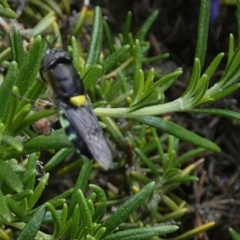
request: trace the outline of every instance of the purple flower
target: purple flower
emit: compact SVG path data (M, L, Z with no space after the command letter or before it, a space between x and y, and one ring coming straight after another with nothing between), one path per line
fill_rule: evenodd
M211 25L214 24L214 23L216 20L219 14L220 4L219 0L211 0L211 4L210 15L210 23Z
M220 177L220 181L223 183L227 182L228 181L228 177L224 176L225 177Z

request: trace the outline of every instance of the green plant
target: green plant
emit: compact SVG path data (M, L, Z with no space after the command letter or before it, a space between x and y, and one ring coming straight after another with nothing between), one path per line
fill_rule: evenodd
M0 102L1 123L0 128L1 143L0 151L0 238L8 240L8 235L19 239L90 239L148 239L175 231L179 228L174 225L160 225L160 223L181 218L187 211L187 203L171 191L184 182L197 181L196 177L191 175L192 171L202 164L203 160L188 164L188 159L210 151L220 152L220 148L214 143L174 123L158 116L172 112L197 112L223 116L240 121L239 113L222 109L201 108L205 105L221 99L240 88L238 67L239 47L234 50L234 37L230 35L228 62L222 78L214 85L210 87L209 82L223 57L223 53L218 54L204 73L202 73L206 52L210 1L202 0L199 25L197 48L191 77L185 92L178 99L165 103L165 93L175 82L182 73L181 68L161 77L152 69L146 72L143 67L146 62L158 61L169 56L166 54L152 58L147 56L150 45L145 39L147 33L158 14L157 10L152 14L134 36L130 32L132 14L128 14L122 33L118 35L116 43L110 32L108 24L103 20L100 8L95 7L91 38L86 55L78 38L85 38L81 33L88 18L88 8L84 7L71 33L71 39L63 39L58 22L64 11L69 12L70 6L68 1L62 1L62 7L51 1L30 1L30 5L25 8L25 19L34 19L37 23L28 35L35 38L30 44L27 56L24 52L21 35L18 31L12 31L9 36L11 45L0 54L1 61L8 69L0 88L0 99L6 99ZM92 162L81 157L61 170L67 172L76 167L81 169L73 187L41 204L40 199L49 180L49 174L73 152L72 146L62 129L56 130L50 135L36 135L30 128L37 120L56 114L56 109L51 109L33 112L31 103L44 96L46 89L38 74L41 60L47 48L47 44L41 37L46 31L50 37L50 41L58 36L57 44L61 46L63 41L69 41L68 51L72 57L74 66L78 70L95 108L95 112L99 117L112 141L113 146L119 154L118 161L114 163L114 169L121 169L128 159L135 161L133 170L126 170L125 177L130 193L136 193L128 199L119 199L112 191L106 195L102 188L93 184L89 185L91 193L87 194L88 182L92 177ZM38 152L45 151L51 149L58 150L43 167L44 173L38 183L36 174L39 157ZM186 239L210 228L215 224L211 222L199 228L193 229L174 239ZM180 139L198 146L178 158L178 146ZM106 207L112 204L119 205L118 210L110 214ZM44 224L52 226L52 233L46 233L40 227ZM125 118L125 127L119 127L118 118ZM11 50L11 60L7 62L9 54ZM38 14L32 15L34 7ZM160 137L158 130L165 132ZM125 136L131 131L131 137ZM141 211L135 212L141 205ZM117 227L120 231L114 232ZM98 168L95 164L93 170Z
M233 240L239 240L240 239L240 235L234 230L231 228L230 227L229 232Z

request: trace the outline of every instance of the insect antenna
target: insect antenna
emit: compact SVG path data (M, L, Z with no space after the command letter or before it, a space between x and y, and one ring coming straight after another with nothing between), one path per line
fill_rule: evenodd
M53 41L52 44L51 44L47 38L46 36L44 39L48 46L48 49L53 49L55 44L57 43L58 37L59 36L56 36Z

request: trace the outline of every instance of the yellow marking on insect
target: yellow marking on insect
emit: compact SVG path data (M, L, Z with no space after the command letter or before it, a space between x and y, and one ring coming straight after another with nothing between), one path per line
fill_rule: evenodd
M78 107L87 105L86 104L86 96L84 95L77 95L79 96L75 96L70 98L70 102L75 106Z

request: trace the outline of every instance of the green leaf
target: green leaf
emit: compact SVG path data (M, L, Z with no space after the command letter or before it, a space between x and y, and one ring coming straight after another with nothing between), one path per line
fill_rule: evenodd
M144 87L144 79L142 76L143 72L141 69L141 61L142 57L141 46L139 40L137 40L135 41L134 50L134 71L133 88L133 104L135 104L137 102L138 98L141 94ZM140 77L142 78L139 78Z
M219 53L214 59L211 63L207 69L204 74L208 76L209 80L210 79L216 70L219 65L221 61L224 56L224 53Z
M160 91L158 88L155 88L155 89L147 91L148 92L144 94L140 97L142 98L136 103L137 104L131 105L131 110L132 112L147 106L150 106L162 103L164 99L164 95Z
M93 216L95 207L94 208L94 204L92 200L90 199L88 199L87 202L88 208L91 216Z
M31 104L26 104L17 112L12 121L11 124L8 124L5 129L4 133L7 134L16 135L18 133L19 129L20 126L22 122L26 117L28 115L32 108Z
M173 176L175 177L167 178L164 182L165 185L169 184L167 185L174 184L175 189L176 188L176 184L180 184L184 182L198 181L199 179L198 177L194 176Z
M201 104L205 101L204 100L203 98L208 88L209 84L209 79L207 75L203 74L201 78L198 82L198 85L195 91L195 97L194 95L192 102L191 100L191 104L194 106L195 105Z
M2 123L0 123L0 138L1 138L4 131L5 125ZM1 117L0 120L1 122Z
M161 91L164 92L173 84L182 73L182 70L179 69L175 71L166 75L165 75L155 82L154 82L152 86L150 86L150 90L148 91L151 91L159 87L160 89L161 87Z
M78 204L81 215L81 221L82 225L81 226L83 229L84 234L85 238L88 234L91 235L92 235L93 231L92 226L92 219L91 214L89 210L87 202L81 190L79 189L76 196L78 199Z
M107 200L106 195L102 188L101 188L98 186L91 184L89 186L94 193L96 193L99 203L98 203L96 208L95 210L92 218L93 222L99 223L102 219L104 216L106 212L107 206Z
M31 29L30 35L31 37L35 37L41 34L51 26L56 20L55 13L52 11L50 12L39 21L35 27Z
M148 71L144 85L144 93L148 91L151 86L152 86L154 78L154 68L152 68Z
M24 61L25 53L24 55L23 42L22 37L19 31L17 30L13 31L15 32L10 32L9 36L11 44L11 51L13 60L16 61L19 67L20 69Z
M168 195L163 194L161 197L163 203L173 211L175 211L179 210L179 207L174 200L167 196Z
M33 193L34 192L30 189L28 189L21 191L22 192L16 194L12 196L13 200L17 201L17 202L22 200L32 195Z
M67 156L69 156L73 151L73 149L69 148L63 148L61 149L46 163L44 167L44 171L49 171L67 158Z
M87 57L86 64L89 66L91 66L98 63L99 61L101 51L102 47L102 34L103 36L102 21L103 23L101 11L100 7L95 7L94 16L93 28L92 32L91 39L88 51L88 55Z
M232 237L233 240L240 240L240 234L238 234L234 229L230 228L229 228L229 232L231 237Z
M60 231L61 221L59 215L53 205L48 202L46 204L47 209L50 211L53 218L54 226L54 235Z
M187 208L181 208L181 209L174 211L170 213L166 214L165 215L161 217L161 220L165 222L179 219L185 215L186 215L186 214L188 210ZM185 238L181 239L183 240Z
M73 30L72 33L72 35L77 37L86 23L86 20L88 13L89 10L88 7L83 5L79 14L77 15L79 15Z
M63 207L61 214L60 221L60 225L59 229L63 229L65 227L67 219L68 213L68 208L67 204L64 204Z
M6 222L10 222L11 220L11 213L8 207L7 203L6 198L3 194L1 190L0 191L0 214L1 218L3 218ZM1 170L2 172L2 169Z
M174 225L167 225L163 226L147 227L142 228L132 229L121 231L110 235L103 239L106 240L137 240L143 240L150 239L155 236L159 236L174 232L174 231L178 230L179 227Z
M70 238L72 239L76 239L77 237L77 233L79 230L80 216L80 212L79 205L78 203L75 207L75 208L71 217L72 223L72 224L70 232ZM81 219L83 218L82 213L81 211ZM84 229L84 227L82 224L81 228ZM85 234L83 235L87 236L87 234Z
M2 142L3 143L7 143L7 144L15 149L20 152L23 150L23 146L21 142L15 138L11 136L6 135L1 138Z
M228 54L228 58L227 65L228 65L234 54L235 46L234 42L234 38L233 34L230 34L229 39L229 43Z
M162 130L163 131L168 133L180 139L184 140L193 144L200 147L211 150L215 152L219 152L221 151L219 147L214 143L190 131L189 131L182 127L172 122L165 120L161 118L150 116L146 116L148 117L144 117L136 118L135 120L140 122L151 126Z
M31 169L24 173L24 176L22 178L22 182L26 189L32 189L35 187L31 185L34 185L35 181L35 179L38 173L36 169Z
M240 121L240 114L239 112L235 112L230 110L220 109L192 109L188 111L190 112L201 113L212 114L210 115L220 116L228 118L238 120L236 121Z
M7 2L7 0L0 0L1 5L5 8L8 8L9 6Z
M201 226L193 228L194 229L189 230L184 233L179 235L176 238L175 236L175 240L182 240L195 238L193 237L196 236L202 233L204 233L215 226L216 223L212 221L209 222L201 224ZM175 218L171 217L173 218L171 219L177 219Z
M9 59L11 56L11 51L10 47L7 48L1 51L0 56L0 63L1 63L7 59Z
M127 14L126 19L124 23L123 30L123 44L129 43L128 42L129 32L131 32L132 15L132 13L130 10Z
M123 222L128 218L130 214L134 211L149 197L152 192L154 188L155 184L154 182L151 182L145 186L136 194L129 199L118 208L106 221L101 224L101 227L105 227L106 229L106 233L105 231L104 236L108 235L112 232Z
M72 146L71 142L69 140L64 133L62 129L55 131L50 135L43 135L33 138L25 143L23 151L21 152L21 156L29 154L40 151L51 149L56 149L67 148L67 147L71 148ZM1 157L3 159L8 159L20 156L19 152L15 150L8 150L10 151L4 153Z
M103 28L105 37L107 41L107 43L108 49L110 53L114 53L115 51L114 43L112 34L110 30L107 22L103 19Z
M16 84L19 89L20 95L23 96L27 91L33 82L35 81L39 71L40 65L43 55L45 51L45 44L43 44L42 39L39 35L31 45L29 51L28 55L25 57L16 80ZM18 107L20 108L23 106L21 105Z
M72 35L71 41L72 49L71 56L73 60L73 65L75 69L77 69L78 72L80 72L80 63L79 59L80 55L79 54L78 43L75 37L73 36Z
M11 62L8 68L7 74L3 82L0 87L0 98L3 99L4 99L4 101L0 101L0 109L1 119L3 123L6 123L6 119L10 118L12 119L13 118L11 114L11 103L10 99L15 98L17 97L15 96L13 96L12 93L12 89L15 83L15 81L18 71L18 67L17 63L13 61L14 62Z
M65 199L65 201L71 196L73 192L73 188L66 190L64 193L60 194L54 198L53 198L47 202L51 203L55 208L56 206L55 204L61 201L63 200L61 199Z
M237 14L236 12L237 19L238 33L237 40L238 38L238 44L240 44L240 16L239 18L240 14L240 4L239 0L235 1L237 2L236 6L237 4Z
M57 3L58 2L45 0L42 2L45 2L49 7L50 5L50 7L60 18L64 15L63 14L61 7L63 6Z
M84 75L83 74L84 84L85 89L89 89L91 86L95 84L98 79L102 76L102 67L103 66L99 65L96 64L92 66L88 68L88 69Z
M75 207L79 202L78 201L77 194L78 196L78 190L81 189L83 193L86 189L87 183L90 177L92 165L92 161L86 160L84 160L84 163L82 167L78 176L77 182L76 183L74 187L74 191L72 195L71 200L69 204L69 215L72 215L73 212Z
M195 90L197 85L198 80L200 79L201 67L200 60L197 58L194 59L194 64L193 69L190 80L188 84L187 88L183 94L182 97L188 95L186 96L191 96Z
M33 191L34 187L36 178L37 159L37 153L32 153L28 158L28 160L26 168L27 170L23 177L24 179L28 177L26 176L29 172L33 171L33 174L35 171L35 174L29 175L28 179L27 183L26 181L25 189L32 189Z
M201 70L204 64L207 47L208 37L209 28L210 10L210 1L208 0L201 0L200 11L199 15L198 28L197 45L196 49L195 58L198 58L200 61L200 68Z
M37 234L37 233L41 226L43 220L46 213L46 209L45 204L38 209L38 210L31 218L26 225L18 237L17 240L33 240Z
M123 56L130 48L130 45L125 45L123 46L114 52L105 59L102 64L102 73L104 74L115 65L119 63L118 62Z
M25 215L25 211L21 203L18 203L13 199L9 196L6 196L6 201L9 208L14 214L20 218L24 218L26 214ZM1 209L0 211L1 213Z
M17 97L19 94L18 88L15 86L13 86L12 89L12 91L10 95L10 100L9 98L8 104L9 108L5 108L5 111L3 113L3 120L5 124L6 128L11 124L14 117L15 117L15 113L17 108L18 103L18 99ZM4 129L4 132L7 133L6 129Z
M12 189L17 192L20 192L22 189L23 188L22 183L20 179L17 174L13 171L13 169L10 164L1 160L0 161L0 170L1 168L0 175L0 182L4 179L8 186Z
M0 4L0 15L1 17L12 18L17 18L17 14L11 9L9 7L5 8L1 5L3 4Z
M71 219L66 223L65 223L63 227L62 227L60 232L59 235L60 236L65 236L70 230L72 226L73 222L73 220Z
M231 85L239 79L240 75L239 63L240 53L240 46L238 46L234 53L234 54L231 59L223 75L219 81L218 83L221 86L227 87Z
M55 109L47 109L45 110L39 111L34 113L29 116L28 116L24 119L19 127L19 131L23 130L27 127L31 126L33 124L37 121L43 118L45 118L51 116L56 113L57 110Z
M164 179L168 179L174 177L176 176L174 175L179 175L181 174L181 170L178 168L174 168L172 165L174 164L169 164L165 166L165 168L163 176Z
M6 231L1 228L0 231L0 238L4 240L8 240L9 239L9 235L5 232Z
M34 191L28 202L28 209L31 210L37 202L41 196L48 182L49 177L49 173L46 173L41 180L37 186L34 190Z
M107 228L102 227L104 228L99 228L96 232L94 236L94 239L99 240L101 240L104 233L105 233L106 229Z
M25 100L24 98L21 102L20 104L21 106L22 102L26 102L25 98L26 99L31 99L32 101L37 100L38 97L46 91L46 84L45 84L41 81L38 79L32 82L32 83L27 90L24 95Z
M174 165L175 166L177 167L189 160L192 159L197 156L203 153L206 153L207 151L206 149L202 148L196 148L194 149L189 151L185 153L175 160Z
M141 160L149 169L155 176L155 177L159 178L159 173L156 167L152 162L150 158L147 157L147 155L145 155L143 151L142 151L138 148L134 148L135 153L136 153Z
M217 93L215 93L211 94L211 90L210 88L206 93L207 96L209 92L211 95L208 95L212 98L211 103L219 100L224 98L234 92L238 89L239 89L240 85L240 83L236 83L224 89L217 89L219 90L215 92Z
M147 33L151 27L153 23L156 19L158 15L159 11L157 10L155 10L148 18L144 23L137 33L135 39L144 40L146 36Z
M110 134L112 139L114 140L115 144L123 150L125 150L127 148L127 144L126 139L122 132L120 131L118 126L114 119L107 117L101 117L101 121L107 126L107 129L109 133Z
M158 55L151 57L144 57L142 61L142 63L146 63L157 62L164 59L169 58L170 54L169 53L166 53Z
M144 73L142 69L139 69L139 70L136 76L134 76L134 82L136 85L135 84L135 89L133 89L133 95L134 95L133 99L133 103L130 105L133 106L138 103L138 102L141 98L143 93L144 87ZM135 94L134 92L135 90Z

